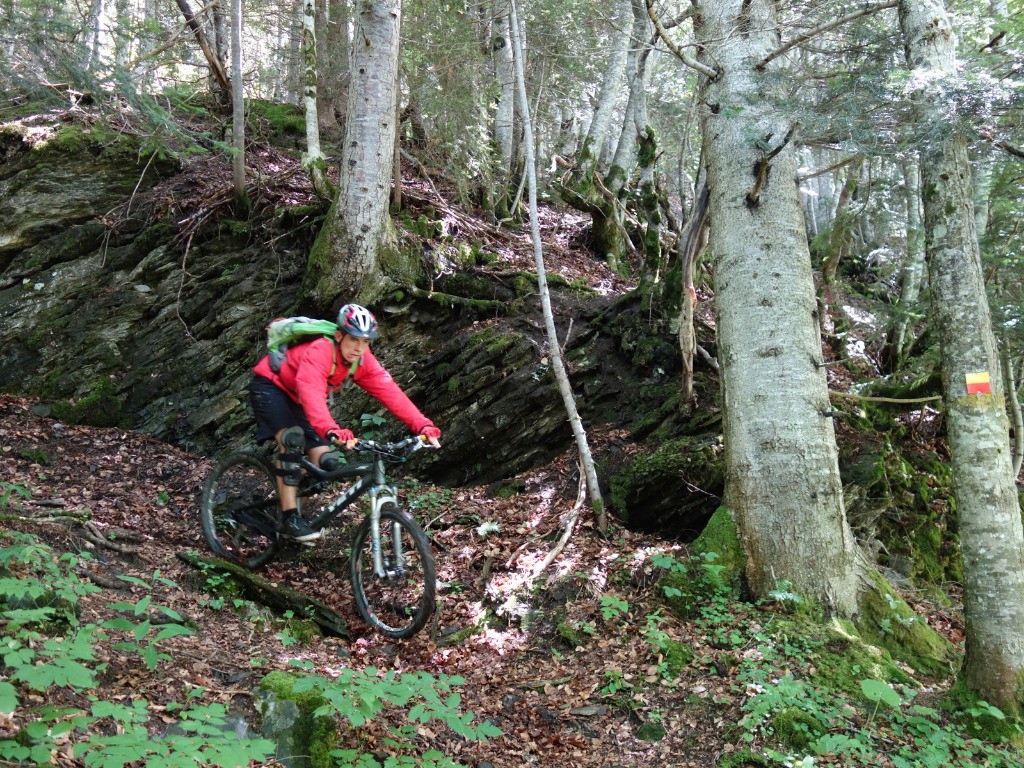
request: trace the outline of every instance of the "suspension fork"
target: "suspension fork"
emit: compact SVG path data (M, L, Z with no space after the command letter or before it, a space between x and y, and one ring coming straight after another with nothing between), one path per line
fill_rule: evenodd
M369 490L370 506L370 529L371 549L375 574L381 579L389 575L385 567L381 544L381 534L380 529L381 509L385 503L391 502L398 508L397 488L382 483L373 485ZM401 575L404 567L404 558L400 533L396 529L392 536L394 561L392 567L395 574ZM376 473L375 479L383 480L383 471Z

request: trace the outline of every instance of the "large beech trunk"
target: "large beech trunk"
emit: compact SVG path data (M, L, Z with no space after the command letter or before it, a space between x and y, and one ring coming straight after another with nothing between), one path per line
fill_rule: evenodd
M940 337L944 399L964 567L964 601L967 651L963 673L969 687L1007 712L1020 713L1024 698L1024 532L1011 462L1005 401L985 287L972 202L972 183L966 136L949 122L947 105L934 81L936 73L955 79L955 35L941 0L899 0L899 14L909 64L929 83L916 93L916 117L921 143L921 174L926 252L932 293L932 316ZM989 376L991 393L969 391L968 380L983 372Z
M857 608L857 549L845 516L834 431L821 350L810 258L797 182L797 156L792 140L795 124L777 105L772 66L762 76L754 67L772 51L780 36L774 3L763 0L710 0L700 3L694 24L703 63L718 70L718 76L702 83L702 128L710 192L710 253L714 261L719 350L724 399L723 421L727 477L724 501L733 513L747 554L747 575L754 594L764 596L781 585L822 603L829 612L850 617Z

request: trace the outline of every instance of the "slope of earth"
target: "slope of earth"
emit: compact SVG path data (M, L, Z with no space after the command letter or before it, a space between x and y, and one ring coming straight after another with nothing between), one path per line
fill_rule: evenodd
M324 601L348 619L351 637L320 637L290 645L284 621L258 622L244 610L222 606L203 590L206 579L177 557L180 552L207 553L198 522L196 497L212 464L152 438L128 431L69 426L36 414L30 400L0 394L0 477L30 495L5 511L7 529L35 533L59 552L89 553L80 575L106 588L87 599L81 620L98 623L115 615L110 603L139 601L148 591L124 575L153 585L153 602L174 609L196 628L193 635L162 640L159 648L173 659L150 672L135 653L103 647L102 697L118 702L144 697L155 713L195 688L251 717L254 688L270 669L289 669L294 659L306 661L321 675L344 666L463 676L462 706L505 733L487 742L469 742L444 729L420 729L420 747L438 749L469 766L571 765L576 766L713 766L722 752L732 750L723 733L739 720L738 701L721 678L693 664L677 679L662 682L658 654L643 637L648 615L656 611L652 573L644 555L670 548L663 542L619 530L603 541L584 520L557 559L540 576L542 589L533 589L539 568L577 496L575 464L567 456L543 471L519 478L521 492L509 498L493 498L483 489L406 488L407 495L430 526L442 587L436 624L408 641L393 642L368 630L355 614L343 551L348 533L341 529L296 560L269 565L264 575ZM669 619L660 628L700 654L705 643L691 627ZM384 721L359 729L362 743L383 745ZM156 733L168 727L158 719L151 724ZM59 755L58 764L78 764L66 755Z

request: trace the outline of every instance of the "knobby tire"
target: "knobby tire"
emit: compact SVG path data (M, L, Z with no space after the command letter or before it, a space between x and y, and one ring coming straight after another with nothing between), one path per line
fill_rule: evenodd
M274 557L278 548L277 531L281 525L274 467L266 458L250 453L241 452L232 454L219 462L206 480L201 498L200 515L204 535L208 544L215 554L252 569L262 566Z
M380 524L382 554L388 574L382 578L374 572L369 516L360 523L353 537L351 561L351 579L358 613L371 627L391 638L408 638L423 628L433 613L435 606L436 575L432 551L426 535L414 520L391 502L382 505ZM405 562L403 573L395 573L395 552L396 530Z

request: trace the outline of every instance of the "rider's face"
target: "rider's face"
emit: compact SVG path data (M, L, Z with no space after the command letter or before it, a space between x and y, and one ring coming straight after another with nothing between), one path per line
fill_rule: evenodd
M361 357L369 347L370 339L360 338L345 334L340 343L340 350L342 358L346 363L351 364Z

